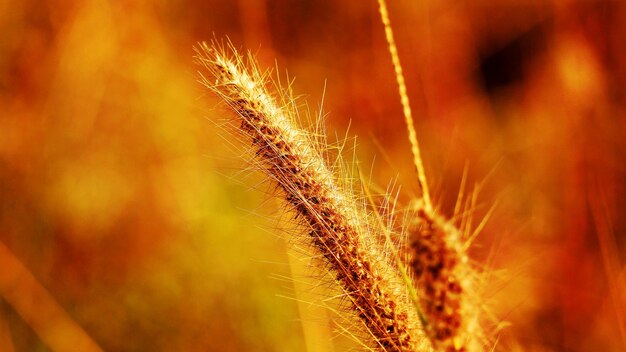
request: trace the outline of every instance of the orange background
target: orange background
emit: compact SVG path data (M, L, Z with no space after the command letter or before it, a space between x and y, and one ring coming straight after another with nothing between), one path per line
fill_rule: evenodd
M198 41L229 37L236 47L255 51L262 67L276 67L296 78L294 89L315 113L323 96L329 135L358 135L358 156L365 170L372 169L372 182L384 186L395 176L403 186L400 200L405 204L418 193L395 81L375 1L118 1L0 0L0 351L96 350L123 351L288 351L331 349L340 332L326 321L307 318L309 304L297 303L297 258L272 214L282 209L259 173L247 171L241 148L220 125L232 115L196 83L192 46ZM625 325L624 256L626 225L626 104L626 3L619 1L476 1L390 1L390 15L406 77L430 184L442 212L451 215L465 164L469 165L468 187L484 181L474 216L476 224L494 202L499 204L471 250L471 255L486 274L484 301L501 325L487 327L487 332L498 331L498 351L618 351L626 349Z

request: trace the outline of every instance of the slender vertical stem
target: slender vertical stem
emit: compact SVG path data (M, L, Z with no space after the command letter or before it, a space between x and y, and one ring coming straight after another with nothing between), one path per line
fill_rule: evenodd
M407 92L403 71L396 46L385 0L378 0L381 19L385 29L385 33L388 46L394 69L405 120L407 127L409 142L410 140L414 164L417 172L419 185L425 205L425 211L432 212L433 208L431 200L424 167L420 152L420 150L414 125L414 122Z

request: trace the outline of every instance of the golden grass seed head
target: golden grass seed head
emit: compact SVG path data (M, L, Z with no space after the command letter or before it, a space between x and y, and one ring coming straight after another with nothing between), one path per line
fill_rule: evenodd
M420 325L415 313L409 314L410 307L402 297L403 289L394 286L393 269L380 257L385 257L369 245L371 234L366 232L367 214L352 202L347 190L337 187L332 174L306 137L306 133L298 128L293 120L291 112L278 106L266 91L262 77L254 64L246 66L236 51L232 50L232 61L224 53L224 49L201 44L197 52L197 60L212 75L210 80L200 73L201 83L222 97L240 117L241 131L250 138L256 154L267 173L275 180L283 191L285 199L293 208L297 216L309 230L309 238L334 272L346 295L379 349L385 351L409 351L422 350L423 342L417 340L424 334L419 332Z
M419 208L410 222L407 230L409 237L408 253L409 265L413 272L416 286L418 290L421 309L426 323L425 329L436 349L448 352L468 350L464 341L469 337L466 331L466 313L469 308L466 298L466 276L470 274L467 264L467 258L460 240L460 236L455 227L436 215Z

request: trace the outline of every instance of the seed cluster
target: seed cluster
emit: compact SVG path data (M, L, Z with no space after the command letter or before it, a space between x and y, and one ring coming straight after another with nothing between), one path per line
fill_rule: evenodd
M422 310L426 323L425 329L437 349L446 352L462 352L467 351L460 338L463 321L462 307L464 290L459 272L464 264L465 258L458 244L459 238L450 234L456 230L450 226L445 226L444 222L427 213L424 209L419 209L408 229L410 266L414 273Z
M201 64L210 71L213 77L211 81L202 76L202 83L222 96L241 118L241 131L250 138L258 157L268 172L284 192L287 202L293 206L297 216L308 226L310 239L336 274L336 278L352 303L353 307L380 349L384 351L416 351L424 343L418 343L414 331L419 325L418 321L413 322L406 303L400 301L399 293L404 291L392 285L391 271L381 268L382 256L375 251L364 238L372 235L362 233L364 219L347 193L337 187L328 168L307 140L303 131L297 129L286 111L277 107L272 98L267 94L258 74L254 70L250 72L240 64L241 60L235 52L236 62L231 61L214 49L204 44L198 52L198 58Z

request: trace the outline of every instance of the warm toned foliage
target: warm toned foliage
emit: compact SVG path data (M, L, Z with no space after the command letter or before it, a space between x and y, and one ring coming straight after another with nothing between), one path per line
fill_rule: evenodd
M87 337L106 351L321 351L359 348L343 327L328 323L328 308L315 305L330 286L307 270L316 258L293 246L274 217L285 206L267 195L277 191L240 159L241 150L250 146L231 139L222 124L228 108L197 85L191 47L198 41L229 36L235 47L252 49L264 67L288 68L294 91L306 94L312 113L324 96L330 136L358 136L359 169L383 189L390 178L402 185L398 204L409 204L419 193L394 75L376 1L107 1L1 0L0 13L0 241L7 250L1 259L0 351L42 351ZM626 5L621 1L387 1L435 210L462 228L467 239L496 200L499 206L467 252L472 263L485 271L484 303L503 326L485 326L487 336L499 330L497 351L620 351L626 349L624 278L626 191L625 53ZM466 163L469 169L461 211L454 213L457 192ZM330 149L349 149L351 143L332 144ZM475 202L471 192L474 185L482 186ZM42 302L55 313L46 315Z

